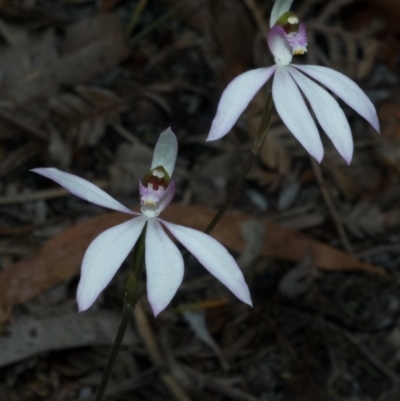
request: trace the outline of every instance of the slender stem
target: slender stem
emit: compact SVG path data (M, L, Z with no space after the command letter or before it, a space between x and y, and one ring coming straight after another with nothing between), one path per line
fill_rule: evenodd
M141 14L146 6L148 2L148 0L139 0L139 2L137 3L133 13L128 24L127 30L127 34L130 35L131 34L139 19Z
M128 304L125 300L123 312L119 328L113 345L104 371L102 377L101 382L98 388L95 400L100 401L103 399L108 381L111 375L117 355L118 355L121 344L131 317L133 308L132 304Z
M234 185L223 205L205 230L205 233L210 233L215 227L233 202L241 189L246 178L249 172L256 160L265 141L269 131L273 108L273 101L270 88L269 87L264 111L258 134L256 138L253 146L248 156L240 176Z
M138 283L144 260L145 239L146 227L145 227L134 249L133 256L133 263L132 270L127 279L125 287L125 292L123 312L119 328L106 365L100 384L97 391L95 401L100 401L103 399L107 385L109 380L118 354L127 328L132 315L132 311L141 297L144 293L144 291L138 291Z
M167 11L158 18L158 19L151 23L131 39L131 45L138 43L141 39L149 34L160 26L165 22L171 17L175 15L179 10L181 8L186 4L187 0L181 0L181 1L177 3Z

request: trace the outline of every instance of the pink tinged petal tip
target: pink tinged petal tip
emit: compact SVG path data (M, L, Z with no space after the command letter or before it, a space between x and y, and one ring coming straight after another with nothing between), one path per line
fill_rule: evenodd
M305 66L293 65L295 67L323 85L330 90L371 124L372 127L380 134L380 126L376 110L374 105L360 87L353 81L345 75L334 70L326 67L310 65Z
M336 100L324 89L309 78L294 68L290 67L289 71L295 81L308 100L312 108L319 123L340 154L349 165L353 154L353 141L349 124L343 111Z
M160 223L155 219L149 219L146 234L145 259L146 263L147 283L147 289L148 299L154 314L156 316L166 308L176 293L183 279L184 273L184 264L182 256L180 252L176 246L164 231Z
M282 26L276 25L269 31L267 40L269 48L274 58L276 64L285 66L291 63L293 56L293 50L290 44L287 39L287 34Z
M221 282L239 299L252 307L252 303L249 290L243 275L234 258L229 253L217 240L206 234L196 230L167 222L161 221L178 241L213 275Z
M222 95L219 103L216 115L214 119L208 136L207 141L217 140L224 136L229 132L255 95L266 82L267 82L274 72L276 67L273 66L268 68L260 68L246 72L238 76L227 86Z
M134 215L139 215L136 213L127 208L104 191L95 185L88 181L75 175L61 171L55 168L36 168L29 171L31 171L53 180L76 196L94 204L114 210Z
M171 180L167 188L165 189L160 186L155 190L150 182L146 188L139 180L139 185L141 204L141 209L143 214L147 217L152 218L158 216L168 205L172 200L174 196L176 187L175 181Z
M285 13L289 11L292 4L294 0L276 0L270 14L270 28L272 28L280 17Z
M159 138L156 144L153 155L151 170L159 166L161 166L165 169L171 179L172 176L177 156L178 146L177 138L170 127L160 134Z
M140 216L111 228L105 231L95 238L89 246L86 252L82 263L81 276L77 292L77 301L80 312L87 310L94 303L98 296L109 283L137 241L144 227L147 220L144 216Z
M272 90L274 103L277 111L282 120L289 130L312 156L319 162L322 160L324 152L322 144L317 127L297 86L290 75L287 67L281 67L276 70Z

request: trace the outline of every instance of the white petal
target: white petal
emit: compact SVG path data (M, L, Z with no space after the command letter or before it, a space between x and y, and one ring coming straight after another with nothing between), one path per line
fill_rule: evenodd
M274 103L278 113L284 123L291 132L312 156L320 163L324 152L318 130L314 121L297 86L290 75L288 71L287 67L280 67L276 69L272 90Z
M156 316L167 307L175 294L183 279L184 271L184 264L182 256L180 252L176 246L164 231L160 223L155 219L149 219L147 227L145 253L147 280L147 287L148 299L154 314Z
M298 71L294 68L290 68L289 72L308 100L321 126L331 140L338 151L348 164L351 162L353 151L353 141L349 124L345 115L338 103L327 91L310 79Z
M151 168L151 170L159 166L163 166L171 179L173 172L177 156L178 144L177 139L170 127L160 134L159 138L155 146Z
M234 293L240 300L249 305L252 305L252 303L248 287L246 283L243 275L235 260L223 246L216 240L210 236L202 232L186 227L174 224L161 220L161 221L179 242L190 251L206 269Z
M75 175L61 171L55 168L37 168L29 170L51 179L75 195L87 201L98 205L104 207L133 215L138 215L138 214L128 209L104 191L92 183Z
M376 110L374 105L360 87L353 81L345 75L334 70L326 67L310 65L305 66L293 65L295 67L308 75L312 78L321 83L329 89L370 123L375 130L379 133L380 131L380 126Z
M143 229L147 219L143 215L111 228L103 232L92 241L86 252L82 263L81 276L77 292L77 299L80 312L88 309L94 302L102 290L107 286L137 241Z
M290 8L294 0L276 0L272 9L270 17L270 28L272 28L278 19L286 12L290 11Z
M208 136L207 141L219 139L229 132L241 114L258 91L268 80L274 72L276 67L274 66L267 68L262 68L248 71L238 76L227 86L222 95L219 103L216 115L214 119Z

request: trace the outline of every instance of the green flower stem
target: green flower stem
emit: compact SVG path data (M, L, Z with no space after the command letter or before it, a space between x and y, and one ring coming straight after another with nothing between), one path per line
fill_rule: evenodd
M148 2L148 0L139 0L139 1L136 6L128 24L127 30L127 34L130 35L133 31L142 13Z
M177 3L163 14L157 19L151 23L131 39L130 44L133 45L137 44L142 39L148 35L153 31L157 29L165 23L168 19L172 17L185 5L188 0L182 0ZM134 23L133 26L131 21L128 28L128 31L130 34L134 26Z
M138 284L144 261L145 238L146 230L146 225L134 249L133 256L133 263L132 270L127 279L125 287L125 292L123 312L119 328L106 365L100 384L97 391L95 401L100 401L103 399L107 385L113 369L119 351L134 308L145 291L138 291Z
M269 88L264 111L258 134L246 161L241 174L235 183L223 205L205 230L205 233L209 233L213 230L236 198L243 185L250 170L257 159L268 134L271 122L273 107L273 101L270 86Z

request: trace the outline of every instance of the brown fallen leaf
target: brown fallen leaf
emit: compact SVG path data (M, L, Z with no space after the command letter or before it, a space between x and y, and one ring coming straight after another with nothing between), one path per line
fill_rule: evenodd
M17 263L0 274L0 305L11 305L21 303L33 298L52 286L78 274L83 256L89 244L99 233L112 226L122 223L132 217L119 213L112 212L96 217L70 228L47 242L37 254ZM261 252L261 256L298 262L304 259L307 254L311 255L316 266L321 269L333 271L338 270L345 270L352 271L357 270L377 274L388 277L387 273L382 268L363 263L351 256L330 246L314 240L299 232L289 230L270 222L266 219L259 219L265 226L266 233L264 242ZM203 230L215 214L214 210L196 206L176 205L169 205L162 217L171 222L188 226L196 229ZM241 232L241 224L253 217L240 214L227 214L213 232L213 236L226 246L230 251L241 252L245 245Z
M0 355L0 366L1 368L26 359L41 353L51 351L56 351L88 346L103 345L111 345L114 340L116 327L118 327L119 315L103 311L90 311L83 314L79 314L74 312L60 313L51 316L37 317L25 316L14 321L7 326L6 335L0 337L0 347L2 351ZM134 345L137 341L132 328L128 327L127 336L124 337L124 345Z

